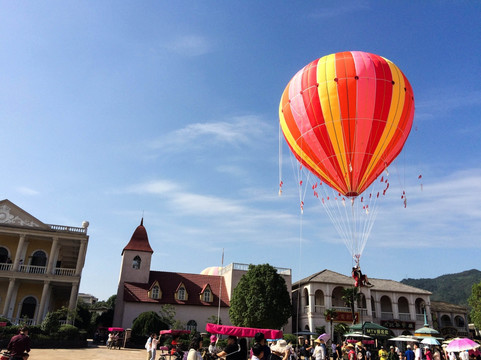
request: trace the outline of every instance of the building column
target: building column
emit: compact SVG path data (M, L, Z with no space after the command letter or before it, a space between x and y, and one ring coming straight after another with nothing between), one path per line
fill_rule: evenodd
M72 286L71 291L68 308L70 312L71 311L74 311L77 305L78 289L79 284L73 283ZM74 319L67 319L67 323L70 323L71 320L73 325Z
M393 319L399 319L399 306L397 300L396 302L392 301L392 307L393 315Z
M331 309L332 307L332 298L331 294L326 294L325 292L324 296L325 308L327 309Z
M365 299L366 297L366 305L367 315L370 319L371 322L373 317L372 310L372 296L370 293L368 297L366 293Z
M44 285L43 288L40 302L37 315L36 322L38 325L42 322L44 314L45 314L45 308L47 300L48 292L50 285L50 281L44 281Z
M426 304L425 307L426 314L427 318L427 321L430 326L433 326L432 316L431 311L430 304L424 303Z
M47 274L53 274L55 271L55 261L58 256L58 237L53 237L53 242L51 247L49 259L47 267Z
M21 234L19 240L19 242L17 248L13 266L13 271L17 271L21 270L19 268L21 258L24 251L26 235L25 234Z
M10 304L12 300L12 297L15 285L15 279L10 279L4 305L3 314L4 317L8 317L9 312L10 308Z
M379 300L375 299L374 302L375 300L374 306L375 304L376 317L379 319L381 319L382 316L381 311L381 304Z
M81 241L77 263L75 274L76 276L80 276L82 269L84 265L86 254L86 250L87 240L81 240Z
M410 301L409 305L409 309L411 321L417 322L416 308L415 303L411 301Z

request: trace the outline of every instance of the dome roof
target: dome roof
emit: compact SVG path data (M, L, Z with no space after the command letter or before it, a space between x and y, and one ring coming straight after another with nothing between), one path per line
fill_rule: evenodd
M143 224L143 217L140 224L136 229L133 234L128 244L124 248L122 252L122 256L125 250L129 250L147 252L154 253L149 243L147 232Z
M220 275L220 270L223 268L219 266L210 266L212 267L208 267L201 271L200 275Z

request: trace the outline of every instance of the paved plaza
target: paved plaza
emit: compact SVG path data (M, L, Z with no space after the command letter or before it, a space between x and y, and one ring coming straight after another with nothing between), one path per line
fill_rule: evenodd
M29 360L63 360L67 359L84 360L145 360L146 358L146 349L130 349L110 350L103 346L98 347L91 347L80 349L31 349Z

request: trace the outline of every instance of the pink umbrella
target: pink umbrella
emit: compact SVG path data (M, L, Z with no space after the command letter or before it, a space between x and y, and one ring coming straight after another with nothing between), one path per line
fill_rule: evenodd
M326 333L322 333L324 334L319 335L318 339L321 340L321 339L325 341L326 342L330 339L330 335Z
M470 339L466 338L459 338L451 341L446 348L446 351L451 352L459 352L461 351L473 349L480 346L481 345L477 343Z

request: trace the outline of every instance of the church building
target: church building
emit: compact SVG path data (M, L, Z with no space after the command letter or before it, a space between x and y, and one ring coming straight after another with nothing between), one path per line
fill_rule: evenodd
M186 329L191 330L204 331L209 318L219 315L224 325L231 325L228 313L232 292L242 276L247 272L249 265L234 263L224 267L211 267L207 268L199 274L159 271L151 271L151 260L154 252L150 245L147 233L142 220L140 224L135 230L129 242L123 249L113 325L118 327L131 328L135 318L143 312L152 311L158 312L162 305L171 304L175 309L175 320L185 324ZM286 282L287 288L290 294L291 288L291 270L277 268L278 273L282 275Z

